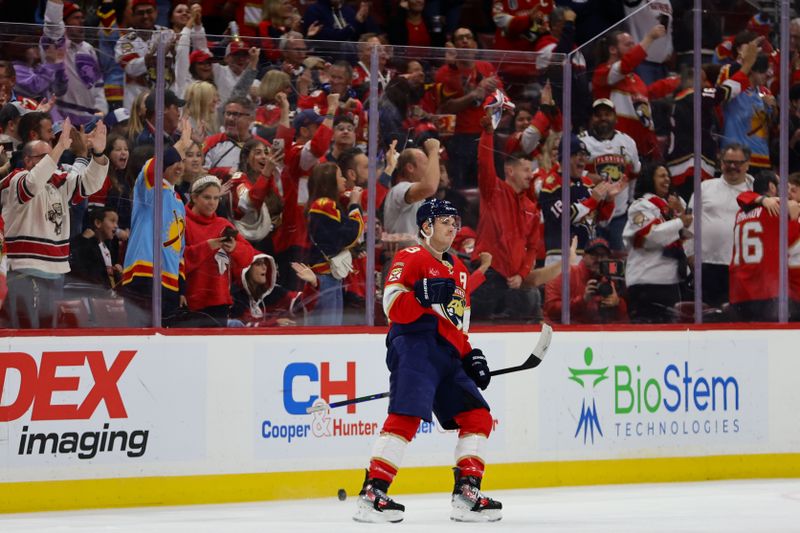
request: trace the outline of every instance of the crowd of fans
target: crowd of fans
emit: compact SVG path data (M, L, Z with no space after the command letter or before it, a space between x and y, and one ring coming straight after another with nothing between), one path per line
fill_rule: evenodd
M788 203L791 312L797 318L800 299L800 174L790 175L789 198L776 198L779 58L770 21L758 13L704 49L703 90L702 212L693 217L693 78L686 42L688 1L641 2L497 1L491 4L494 35L458 22L469 18L460 2L392 1L379 5L368 2L265 0L88 0L81 3L47 0L35 14L43 24L38 35L8 24L0 32L0 178L3 246L0 292L5 324L12 328L101 325L151 326L153 275L160 275L162 324L172 326L338 325L363 318L367 275L377 277L379 289L394 251L417 242L416 209L426 197L449 199L461 212L463 225L452 251L469 266L473 321L537 322L561 320L561 255L570 254L570 311L573 323L678 322L692 296L695 222L702 218L703 297L709 318L775 320L778 288L752 290L757 278L777 279L779 206ZM800 171L800 27L797 18L791 23L789 171ZM378 121L376 196L369 198L368 120ZM572 124L562 124L562 57L572 62ZM366 219L371 201L377 214L376 272L367 272ZM478 50L482 48L535 52L530 61L495 61ZM164 87L156 87L158 39L165 43ZM572 249L561 250L561 217L569 216ZM570 168L561 169L561 148L569 135ZM571 205L560 203L568 171ZM162 234L154 244L153 224L160 210ZM377 94L378 117L369 117L369 99ZM372 51L377 50L377 80L370 76ZM156 116L156 92L163 92L163 114ZM577 48L600 33L590 53ZM711 36L720 21L706 15ZM154 153L157 137L163 136L164 153ZM162 208L154 209L157 188Z

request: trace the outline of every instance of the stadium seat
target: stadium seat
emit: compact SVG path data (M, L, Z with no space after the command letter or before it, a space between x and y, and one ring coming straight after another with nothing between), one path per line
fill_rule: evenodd
M84 299L71 299L69 300L58 300L56 303L56 327L61 329L82 328L86 328L91 326L89 311L87 303Z
M127 327L127 317L124 300L121 298L91 298L89 301L94 324L97 327Z

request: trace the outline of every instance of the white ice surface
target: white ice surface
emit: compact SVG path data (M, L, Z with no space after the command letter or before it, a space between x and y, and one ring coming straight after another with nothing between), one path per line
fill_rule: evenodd
M351 520L355 504L352 495L343 503L334 497L323 499L240 504L167 507L0 515L0 532L115 532L124 533L163 532L174 533L217 532L319 532L342 533L390 530L405 533L474 532L615 532L770 532L800 532L800 479L576 487L486 492L504 503L503 521L491 524L467 524L451 522L449 518L449 494L401 496L396 499L406 505L406 517L402 524L373 525L356 523Z

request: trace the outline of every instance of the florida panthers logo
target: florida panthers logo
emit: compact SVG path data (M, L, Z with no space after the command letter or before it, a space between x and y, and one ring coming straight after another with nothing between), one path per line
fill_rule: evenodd
M448 304L441 304L437 310L437 312L443 316L460 330L466 330L466 325L465 321L466 315L466 308L465 290L461 287L457 286L451 300Z

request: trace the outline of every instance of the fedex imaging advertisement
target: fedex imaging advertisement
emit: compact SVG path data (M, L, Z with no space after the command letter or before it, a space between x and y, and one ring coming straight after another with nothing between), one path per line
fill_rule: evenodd
M349 342L336 344L308 339L291 349L277 350L272 344L270 357L254 358L254 425L255 457L261 459L300 459L319 456L340 457L351 455L362 458L367 457L387 415L388 397L308 414L307 409L323 400L329 403L387 391L389 386L389 373L385 363L385 347L382 336L370 339L353 336ZM408 464L424 463L431 453L443 453L451 458L458 432L443 429L434 416L430 423L422 422L406 456ZM505 390L501 380L484 392L492 408L494 428L489 447L502 447L505 432L503 410ZM501 354L502 344L484 349L489 353Z
M13 351L0 349L0 472L0 479L12 480L14 468L29 469L39 467L79 467L87 464L122 465L138 465L172 459L187 460L204 454L205 416L203 406L206 400L206 361L201 344L191 349L171 350L158 340L144 341L133 338L67 338L56 339L13 340Z
M674 333L660 338L659 333L645 333L635 340L587 335L577 343L573 339L560 345L558 363L548 368L548 379L542 381L542 395L558 399L557 408L540 408L540 416L555 430L541 435L544 448L591 453L638 449L674 455L690 454L701 449L706 453L741 452L768 439L768 369L763 341L717 337L684 339Z

